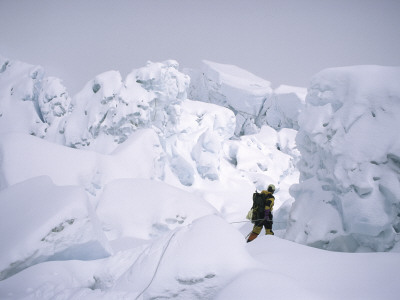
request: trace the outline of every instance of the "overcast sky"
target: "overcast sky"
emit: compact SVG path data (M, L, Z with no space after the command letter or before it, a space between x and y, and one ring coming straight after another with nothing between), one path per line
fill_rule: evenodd
M64 0L0 0L0 54L6 57L44 66L47 74L62 78L70 93L74 94L89 80L99 73L110 70L119 70L125 77L132 69L144 66L148 60L157 61L176 59L182 67L198 68L203 59L236 65L272 82L274 87L282 83L306 87L311 76L324 68L331 67L363 64L400 65L400 0L201 0Z

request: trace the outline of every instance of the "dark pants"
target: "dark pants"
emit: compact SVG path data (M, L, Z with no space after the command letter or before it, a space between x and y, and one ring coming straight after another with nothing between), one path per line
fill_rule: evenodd
M265 227L266 234L274 234L272 230L273 222L273 216L271 212L269 214L269 220L264 220L256 221L256 222L253 228L253 232L257 234L260 234L262 230L263 227Z

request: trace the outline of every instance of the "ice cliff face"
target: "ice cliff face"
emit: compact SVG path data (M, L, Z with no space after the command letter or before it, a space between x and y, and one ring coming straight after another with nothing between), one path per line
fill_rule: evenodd
M42 68L15 61L8 60L0 56L0 87L0 97L2 100L0 103L0 132L21 131L40 136L45 136L45 131L47 126L42 122L38 105L38 99L43 72ZM15 116L15 111L19 112L21 117L16 123Z
M30 134L71 147L90 150L104 154L110 154L136 131L145 128L150 128L158 134L163 153L157 164L162 168L157 177L172 182L168 177L170 173L177 178L180 184L191 186L198 180L218 180L230 173L227 161L232 162L231 167L236 168L236 158L232 160L235 147L229 140L237 130L237 120L241 120L242 115L234 114L237 110L245 112L246 116L258 124L248 125L258 130L244 130L248 133L257 133L267 119L278 128L287 116L281 114L275 94L266 100L264 96L272 91L268 82L236 67L221 65L216 69L209 68L217 83L220 77L225 81L223 90L230 98L224 96L220 99L205 87L198 94L211 93L215 103L204 103L188 100L188 96L190 77L178 70L178 62L171 60L160 63L149 62L145 67L133 70L124 80L118 71L106 72L89 81L77 95L70 97L59 79L44 76L43 69L21 63L4 60L0 81L6 88L2 89L3 93L4 116L0 120L4 122L4 132L16 131ZM27 123L22 127L11 120L19 117L21 112L20 105L25 105ZM263 173L267 172L267 168L262 167L250 172ZM265 185L256 180L258 188ZM267 104L275 109L266 109ZM288 95L289 99L299 99ZM294 106L295 115L298 108ZM285 125L293 127L293 123ZM269 145L275 149L276 145ZM259 148L260 154L264 151Z
M296 200L291 211L289 226L286 237L295 241L328 249L346 251L385 251L391 249L397 241L400 228L400 136L398 130L400 126L400 68L370 66L329 69L317 74L312 80L306 100L307 105L299 117L299 130L296 141L302 157L298 166L301 173L300 184L292 186L291 193Z
M201 70L183 70L191 76L189 95L190 98L206 102L213 103L229 108L235 113L236 119L236 123L235 136L257 133L263 125L268 125L277 130L284 128L291 128L298 129L297 117L304 104L304 99L306 94L306 90L302 88L286 86L281 86L274 90L271 87L271 83L235 66L216 63L208 61L204 61Z
M186 91L189 84L189 77L178 71L178 64L174 61L167 61L163 63L153 63L149 62L147 66L131 72L124 81L118 71L110 71L99 75L91 81L74 97L72 102L74 109L71 115L67 118L65 129L66 145L74 147L92 149L96 151L110 153L119 144L125 141L133 132L139 128L155 126L161 132L166 133L176 122L176 107L182 100L186 99Z

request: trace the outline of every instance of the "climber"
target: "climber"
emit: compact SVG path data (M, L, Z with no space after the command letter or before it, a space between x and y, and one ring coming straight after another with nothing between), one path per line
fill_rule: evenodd
M254 227L247 240L247 242L250 242L256 238L260 233L264 225L266 234L267 235L274 235L274 232L272 230L273 221L273 217L272 212L275 198L274 198L273 194L275 191L275 186L271 183L266 190L263 190L260 194L256 191L253 195L253 206L252 208L253 212L252 219L252 223L254 223Z

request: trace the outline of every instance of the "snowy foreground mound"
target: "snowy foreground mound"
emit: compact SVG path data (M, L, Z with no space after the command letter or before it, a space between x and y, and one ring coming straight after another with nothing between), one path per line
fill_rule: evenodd
M244 238L253 228L244 218L251 205L251 196L255 189L265 189L270 182L277 186L274 220L274 230L278 236L323 248L348 251L385 250L398 251L395 245L398 228L398 165L399 149L395 133L399 94L392 82L398 82L398 70L366 68L367 78L379 78L385 82L364 84L357 70L329 70L317 75L310 89L304 109L304 89L282 86L272 91L270 83L234 66L205 62L202 70L179 71L177 62L148 63L145 67L134 70L124 79L117 71L106 72L89 81L77 95L70 96L58 78L45 77L42 68L0 58L0 241L0 299L265 299L396 299L400 291L395 274L400 266L399 253L344 254L324 251L269 236L261 236L249 245ZM366 127L375 140L363 139L361 127ZM301 183L294 186L299 180L298 161L301 174ZM290 213L290 227L285 230Z
M39 264L25 270L4 281L0 281L0 299L150 299L163 298L186 299L255 299L259 300L268 298L275 299L397 299L400 292L400 287L396 279L400 263L400 256L396 253L378 253L350 254L325 251L304 246L270 236L261 236L252 243L246 245L241 235L223 220L215 216L208 216L197 220L190 226L172 232L148 245L118 252L113 257L92 261L52 261ZM269 288L265 290L266 281Z
M291 193L296 199L290 215L290 222L286 237L294 241L332 250L349 251L386 251L392 249L399 240L400 224L400 91L400 68L370 66L330 69L321 72L313 78L307 97L307 105L299 118L299 131L296 140L301 156L299 167L301 174L301 183L292 187Z

